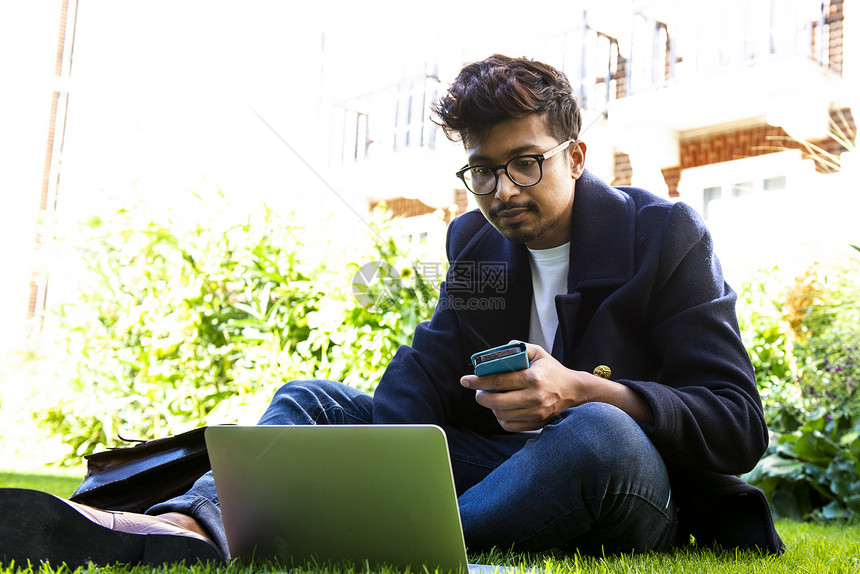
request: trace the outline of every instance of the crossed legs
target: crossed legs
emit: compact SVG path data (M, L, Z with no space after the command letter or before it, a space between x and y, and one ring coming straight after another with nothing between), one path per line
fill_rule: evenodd
M677 520L667 473L660 455L637 424L619 409L602 403L590 403L567 411L541 432L484 436L464 429L446 428L466 542L470 549L496 547L538 550L556 547L576 548L584 553L661 550L672 546ZM341 384L328 381L293 381L278 390L259 424L371 424L371 396ZM203 525L224 554L228 554L211 474L206 474L184 495L148 510L149 515L175 511L190 516Z
M498 547L533 551L557 547L589 553L661 550L672 546L676 517L664 462L642 430L624 412L603 403L591 403L569 410L539 433L481 435L464 429L446 428L465 538L470 550ZM67 562L70 566L94 563L155 563L187 560L230 558L212 474L207 473L185 494L148 509L148 516L100 511L36 492L0 488L0 560ZM373 399L363 392L331 381L294 381L278 390L259 424L371 424Z

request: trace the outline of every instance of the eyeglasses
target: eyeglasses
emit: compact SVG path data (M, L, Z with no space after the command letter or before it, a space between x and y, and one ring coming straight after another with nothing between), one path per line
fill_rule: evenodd
M510 180L519 187L530 187L538 184L542 178L542 168L543 162L568 148L576 140L568 140L542 154L531 154L518 156L511 159L506 163L495 166L465 166L456 172L456 176L462 180L469 191L476 195L486 195L494 192L498 184L499 170L504 170Z

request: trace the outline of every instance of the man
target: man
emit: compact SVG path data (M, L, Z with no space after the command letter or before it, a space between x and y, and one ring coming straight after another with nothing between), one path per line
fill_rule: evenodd
M735 294L724 282L707 229L691 209L634 188L611 188L585 170L586 144L579 139L581 117L569 83L562 73L542 63L496 55L466 67L434 109L449 138L462 140L469 163L457 173L481 208L452 221L446 242L450 269L432 320L417 327L412 346L398 349L373 397L329 381L294 381L277 392L259 424L426 423L442 425L448 437L466 543L472 549L499 547L533 551L556 547L586 553L666 550L694 535L699 542L782 551L763 493L733 476L753 468L767 446L767 431L750 361L741 343L735 312ZM33 492L13 500L0 491L0 556L74 562L78 555L62 538L72 531L83 532L74 543L98 563L228 557L211 474L205 476L186 494L149 509L148 516L106 513ZM473 353L513 340L527 341L528 369L476 377L468 360ZM35 535L40 523L51 523L53 536ZM6 537L23 530L13 546ZM21 516L30 517L28 528L20 528Z

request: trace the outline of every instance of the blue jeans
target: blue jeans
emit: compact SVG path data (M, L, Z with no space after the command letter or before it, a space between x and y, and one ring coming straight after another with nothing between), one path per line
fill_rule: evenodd
M566 411L538 434L512 433L484 436L465 429L446 427L465 540L471 551L495 547L532 551L557 548L591 554L668 549L673 544L678 516L671 498L668 474L661 457L639 426L620 409L601 403L590 403ZM329 381L295 381L280 387L259 423L263 425L304 424L371 424L372 397L345 385ZM208 472L185 494L147 510L148 514L180 512L190 515L206 526L225 556L229 556L212 475Z

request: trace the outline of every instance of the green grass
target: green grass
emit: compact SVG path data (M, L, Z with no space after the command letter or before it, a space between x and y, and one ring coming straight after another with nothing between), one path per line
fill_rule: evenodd
M787 546L787 552L778 558L748 551L717 551L709 549L689 548L663 554L625 555L596 558L549 553L535 554L500 552L469 556L472 562L520 566L548 573L571 574L698 574L705 573L722 574L737 573L776 574L852 574L860 572L860 525L830 525L778 520L777 527ZM342 569L315 568L311 570L280 568L275 565L248 567L232 564L224 566L195 565L190 567L171 565L160 568L128 567L94 568L90 570L104 574L248 574L259 572L285 572L323 574L339 571L362 573L369 572L368 568ZM67 497L73 492L81 478L73 472L59 471L40 473L0 472L0 487L32 488ZM28 568L14 568L0 564L0 574L26 573L41 574L71 574L65 567L36 566ZM383 574L394 574L393 570Z
M80 483L82 476L71 475L66 473L52 472L45 474L38 474L34 472L24 473L18 473L6 471L0 471L0 488L23 488L43 491L51 493L64 498L69 498Z

